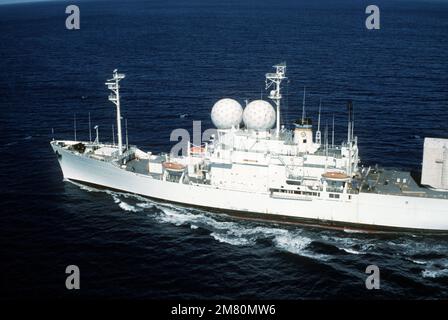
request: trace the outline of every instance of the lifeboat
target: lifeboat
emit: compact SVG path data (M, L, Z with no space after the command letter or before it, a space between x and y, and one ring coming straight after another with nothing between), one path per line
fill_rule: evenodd
M180 173L184 171L185 167L184 165L178 163L172 162L165 162L164 161L163 166L167 171L175 173Z
M190 152L193 154L201 154L205 152L205 148L200 146L194 146L190 148Z
M329 171L322 174L322 177L328 180L339 181L345 181L350 180L350 177L346 174L342 172L334 171Z

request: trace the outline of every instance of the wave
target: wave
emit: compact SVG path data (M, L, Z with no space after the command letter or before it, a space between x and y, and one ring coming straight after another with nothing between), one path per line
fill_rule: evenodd
M209 235L211 236L216 240L220 242L225 243L236 246L246 246L252 243L251 242L249 239L243 238L232 237L225 234L215 233L217 232L213 232Z
M2 146L7 147L12 146L17 144L19 142L14 141L13 142L7 143Z
M448 277L448 258L443 258L441 259L436 259L432 261L427 262L426 265L427 263L426 269L422 271L422 276L425 278L437 278Z
M437 278L448 277L448 269L438 270L426 270L426 269L422 271L422 276L425 278Z
M433 278L444 277L448 275L448 265L441 260L441 252L445 252L448 245L446 241L438 242L418 237L401 236L386 240L377 235L367 235L363 232L359 232L351 230L344 230L344 233L328 231L319 231L304 229L299 227L289 228L276 225L271 226L251 221L236 220L224 215L216 215L207 211L179 206L172 204L155 202L141 196L104 190L107 194L111 195L115 203L123 210L127 212L140 212L146 210L151 210L150 217L161 223L167 223L179 226L188 226L193 230L200 228L208 231L211 238L221 243L225 243L232 246L254 246L260 241L267 240L275 249L316 260L325 261L335 258L346 259L336 251L331 253L321 252L313 245L322 242L327 245L333 246L346 254L355 255L363 255L367 254L384 255L397 257L414 264L422 265L426 270L413 271L414 275L426 278ZM78 184L83 189L90 192L104 191ZM135 200L135 204L131 204L132 200ZM122 199L133 199L128 201Z
M230 221L220 221L208 215L210 214L196 209L196 213L184 208L163 204L165 205L155 205L161 210L161 214L155 218L160 222L173 224L177 226L185 225L189 224L192 229L201 227L211 232L210 235L213 239L219 242L235 246L253 246L260 240L269 239L274 247L280 250L314 259L323 260L327 260L331 257L323 254L319 254L307 249L313 240L309 237L302 235L296 230L289 230L278 227L273 227L254 225L250 222L246 221L240 221L236 222Z
M367 240L354 237L343 237L323 235L321 237L324 241L333 245L337 247L338 249L350 254L361 255L369 253L375 248L375 244L370 242L365 242Z
M119 205L119 207L125 211L132 212L140 212L144 209L140 208L138 208L126 202L121 200L116 194L112 194L113 199L115 203Z
M141 203L137 203L136 205L141 208L146 209L154 208L154 204L145 202Z
M363 252L359 251L349 248L338 248L350 254L360 255L365 254L367 253L365 252Z

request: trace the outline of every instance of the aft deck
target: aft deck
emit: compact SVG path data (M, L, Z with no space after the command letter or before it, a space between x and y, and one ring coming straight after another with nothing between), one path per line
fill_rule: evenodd
M410 172L386 169L372 169L367 176L364 176L361 183L361 192L382 194L407 196L426 197L448 199L448 191L438 191L427 188L418 184L410 173Z

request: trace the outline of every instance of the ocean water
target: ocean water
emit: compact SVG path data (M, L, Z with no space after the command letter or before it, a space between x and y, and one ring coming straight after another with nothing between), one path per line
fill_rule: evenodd
M324 125L335 114L337 143L345 137L346 99L353 99L356 119L355 130L359 140L362 163L412 170L420 168L424 136L448 137L448 3L443 1L375 1L381 11L381 30L369 31L364 27L366 1L204 1L77 1L81 14L81 30L65 30L65 2L45 2L30 4L0 5L0 200L0 297L4 299L25 298L200 298L231 299L408 298L415 299L448 298L448 237L416 234L368 234L244 221L208 212L153 202L143 198L89 188L64 182L56 159L49 146L51 137L73 138L73 118L76 113L78 139L88 139L88 112L94 125L99 124L101 141L112 140L113 106L108 100L104 83L115 67L127 74L122 86L123 116L128 119L129 141L145 150L168 151L173 144L169 139L172 129L185 128L191 131L193 120L202 120L203 130L211 126L209 114L214 101L224 96L255 100L263 93L264 75L276 62L287 61L289 81L284 87L285 103L282 121L287 125L300 115L303 86L307 91L307 114L316 118L319 100L322 99ZM73 263L81 270L81 290L71 292L65 288L65 267ZM370 291L365 289L366 267L372 263L380 267L381 289Z

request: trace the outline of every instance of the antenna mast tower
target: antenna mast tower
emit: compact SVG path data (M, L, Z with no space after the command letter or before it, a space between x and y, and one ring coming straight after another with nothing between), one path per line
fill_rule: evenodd
M109 95L109 101L113 102L116 106L117 110L117 125L118 143L119 155L122 155L123 150L122 141L121 117L120 105L119 84L120 81L125 78L125 74L120 74L116 68L113 72L113 78L107 80L106 84L109 90L113 92Z
M280 86L282 81L288 78L285 76L286 70L286 63L284 62L277 65L272 66L277 69L275 73L266 73L266 90L274 84L274 89L270 91L269 98L275 102L276 106L276 136L279 137L280 127L280 102L282 97L280 92L281 88Z

